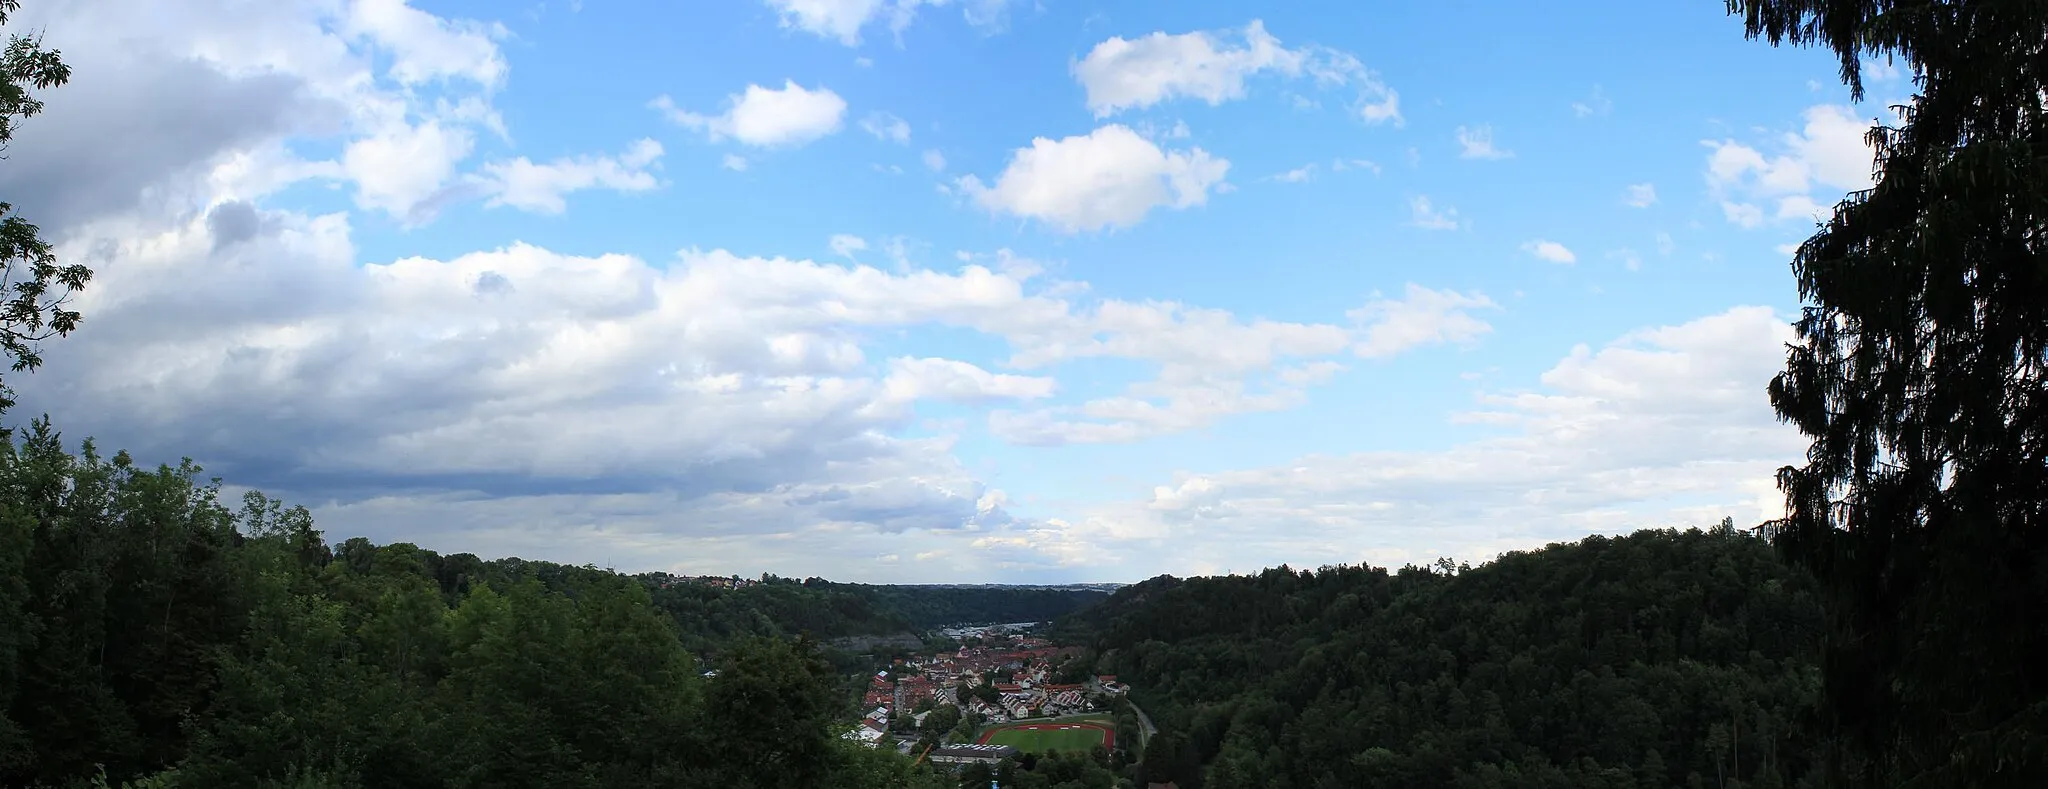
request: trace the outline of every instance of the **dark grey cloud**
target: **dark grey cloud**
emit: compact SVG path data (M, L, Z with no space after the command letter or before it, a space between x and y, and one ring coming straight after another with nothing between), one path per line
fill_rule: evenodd
M213 240L213 248L217 252L224 248L255 238L261 230L261 218L253 204L246 201L237 200L220 204L212 209L207 216L207 225Z
M480 297L502 294L509 294L516 290L510 279L495 271L485 271L477 276L472 286L473 292Z
M176 174L207 163L220 154L285 131L305 104L297 78L272 73L231 77L200 61L141 50L115 55L102 51L97 57L75 58L71 83L44 93L46 111L23 124L0 165L0 192L53 236L84 221L136 206L148 192Z

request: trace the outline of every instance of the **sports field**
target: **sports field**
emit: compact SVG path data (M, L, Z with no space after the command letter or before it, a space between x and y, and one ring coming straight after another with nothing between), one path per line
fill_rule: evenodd
M1010 724L996 727L983 732L979 739L979 743L1010 745L1027 752L1076 751L1114 747L1114 730L1105 720L1072 720Z

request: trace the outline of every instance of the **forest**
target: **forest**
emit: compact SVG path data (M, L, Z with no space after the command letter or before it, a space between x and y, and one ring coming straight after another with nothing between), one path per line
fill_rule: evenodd
M1819 695L1817 652L1823 621L1814 582L1776 557L1764 540L1726 524L1708 531L1647 531L1510 554L1478 567L1326 567L1311 572L1275 567L1256 575L1152 580L1121 590L1107 602L1060 621L1060 632L1097 650L1097 670L1118 675L1163 731L1144 760L1150 779L1215 789L1369 786L1539 787L1780 787L1805 773L1805 726Z
M654 604L676 622L686 647L699 654L717 650L718 645L741 635L788 637L803 635L822 641L847 636L919 633L955 623L1048 621L1107 597L1106 593L1014 587L964 588L836 583L817 578L798 580L766 576L763 582L731 590L712 588L661 574L643 574L636 577L651 588ZM550 576L604 571L527 562Z

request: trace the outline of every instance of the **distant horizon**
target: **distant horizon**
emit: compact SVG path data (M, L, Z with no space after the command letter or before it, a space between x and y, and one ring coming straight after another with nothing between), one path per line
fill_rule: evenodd
M1867 101L1851 104L1830 52L1765 46L1716 3L1652 8L1603 0L1572 15L1515 5L1473 16L1434 6L1056 3L817 3L747 0L680 7L575 2L510 7L467 0L249 4L191 0L171 19L143 0L30 3L9 23L59 50L75 74L12 139L0 181L65 261L92 267L78 332L43 344L44 367L12 376L15 425L47 411L60 431L153 461L192 457L234 497L251 488L310 509L328 534L704 575L717 567L887 583L1120 583L1298 567L1472 562L1590 535L1767 521L1783 509L1772 475L1807 446L1766 398L1800 305L1788 258L1842 195L1870 183L1865 130L1913 87L1897 67L1871 65ZM1606 15L1631 19L1626 38L1582 23Z
M859 580L815 574L793 575L767 570L748 573L705 571L682 572L665 569L627 569L602 563L587 563L592 567L627 576L662 573L681 578L736 578L757 582L765 574L784 580L800 582L809 578L818 578L828 582L853 585L914 587L1031 587L1132 586L1164 576L1186 579L1200 577L1253 576L1285 565L1295 571L1319 571L1325 567L1341 565L1351 567L1364 566L1393 572L1409 564L1425 568L1434 567L1439 559L1450 559L1453 563L1476 569L1496 561L1505 553L1541 551L1555 544L1574 544L1593 537L1618 538L1644 530L1662 531L1667 529L1681 533L1693 529L1708 531L1713 527L1686 526L1682 527L1645 527L1615 534L1589 534L1526 548L1515 548L1481 560L1460 559L1456 557L1438 557L1429 561L1387 565L1364 562L1329 562L1311 566L1287 562L1281 562L1251 570L1213 573L1179 573L1165 571L1128 581L1095 580L1047 581L895 581ZM534 556L487 556L470 551L444 551L416 543L409 543L442 556L469 553L484 561L506 560L541 561L573 566L586 566L585 563L572 563ZM1756 528L1738 526L1737 531L1751 532Z

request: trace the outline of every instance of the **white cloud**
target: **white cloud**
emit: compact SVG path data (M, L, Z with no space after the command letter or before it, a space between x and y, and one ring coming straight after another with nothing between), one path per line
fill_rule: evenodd
M860 43L860 30L887 7L884 0L768 0L768 5L778 11L784 27L801 29L822 37L833 38L849 46Z
M14 21L45 33L47 45L61 50L80 76L15 143L45 152L35 161L14 158L0 179L15 189L34 186L47 230L77 218L88 204L102 212L171 196L141 193L154 179L211 171L240 199L253 199L310 179L351 187L356 206L387 213L408 225L424 224L447 202L475 197L462 166L475 149L478 128L505 137L504 122L491 101L510 73L497 43L507 32L492 23L438 17L401 2L247 4L230 0L192 0L180 4L175 20L136 0L82 0L33 6ZM62 168L67 177L43 184L48 168ZM120 200L103 200L100 192L124 193Z
M1660 255L1667 255L1674 251L1676 247L1675 240L1666 232L1658 232L1655 237L1657 248Z
M827 88L806 89L792 80L785 80L784 87L777 89L750 84L740 93L728 97L728 108L720 115L708 116L682 110L666 95L658 97L650 104L671 121L686 128L704 131L713 142L731 138L745 145L761 147L799 146L838 132L848 105L839 95Z
M570 192L598 188L627 192L648 191L658 187L658 181L648 168L655 166L664 150L655 140L641 139L619 156L582 156L557 159L546 164L536 164L524 157L485 165L481 171L490 206L502 205L541 213L558 214L566 210L565 195Z
M868 246L865 240L861 237L849 234L835 234L829 240L829 247L836 256L852 259L857 252L866 250Z
M766 5L777 11L783 28L797 29L850 46L861 44L861 32L874 22L884 21L892 33L899 34L915 20L921 7L942 7L954 4L955 0L765 0ZM958 0L964 20L972 26L986 30L999 29L1004 23L1008 6L1013 0Z
M1513 152L1498 148L1494 144L1492 128L1488 125L1481 125L1476 127L1459 126L1455 131L1455 136L1461 150L1460 158L1491 160L1513 157Z
M1160 364L1159 377L1128 387L1122 395L1025 412L997 411L990 415L990 430L1009 441L1030 445L1130 442L1162 434L1202 428L1230 415L1292 408L1304 401L1306 387L1322 383L1344 368L1331 358L1347 350L1361 358L1386 358L1423 347L1448 343L1468 345L1492 330L1470 312L1496 307L1486 296L1433 290L1410 283L1402 299L1376 298L1348 315L1351 326L1264 321L1240 322L1227 312L1186 308L1176 304L1107 302L1100 306L1086 335L1063 335L1011 357L1011 364L1028 368L1064 359L1094 357L1144 359Z
M947 165L946 157L937 149L927 149L921 156L922 161L927 168L935 172L943 172Z
M1307 181L1313 177L1316 165L1312 163L1268 177L1272 180L1289 183L1299 183Z
M1440 555L1480 562L1500 553L1598 533L1625 533L1638 528L1708 526L1728 515L1744 526L1781 514L1783 503L1772 482L1775 469L1799 459L1805 444L1795 430L1778 423L1762 391L1783 362L1783 346L1794 338L1788 324L1765 308L1743 307L1678 325L1636 331L1598 349L1580 345L1547 372L1533 391L1481 392L1479 409L1451 415L1450 422L1489 424L1500 434L1434 451L1383 451L1305 456L1275 467L1182 472L1128 501L1090 509L1077 518L1046 523L1035 541L1063 546L1080 561L1124 565L1128 574L1246 572L1286 562L1298 566L1365 561L1384 566L1427 562ZM1128 567L1132 556L1146 556L1143 567Z
M862 129L878 139L907 145L911 137L911 129L908 123L901 118L890 113L877 111L864 117L860 123Z
M1052 396L1057 389L1055 380L1049 377L996 374L969 363L950 359L905 357L891 360L889 374L883 385L890 397L901 400L932 400L962 403L973 403L1009 399L1038 399Z
M1563 264L1574 264L1577 256L1562 244L1553 241L1537 239L1526 242L1521 247L1524 252L1543 260L1554 263Z
M1456 209L1448 206L1439 209L1433 206L1431 200L1425 196L1418 196L1410 199L1412 216L1411 222L1414 226L1428 230L1454 230L1462 227Z
M1133 226L1157 207L1188 208L1205 204L1210 190L1221 185L1230 163L1199 149L1165 151L1121 124L1110 124L1085 135L1059 139L1035 138L1030 147L1018 149L992 187L984 184L973 174L957 180L957 188L987 209L1040 220L1068 233Z
M1481 293L1461 294L1448 290L1434 290L1410 283L1402 300L1377 299L1348 314L1362 328L1353 347L1354 354L1366 358L1385 358L1420 347L1447 343L1469 345L1492 331L1491 325L1471 314L1472 310L1497 309L1498 305Z
M1326 86L1355 86L1359 92L1357 113L1369 123L1400 122L1398 96L1350 54L1319 47L1286 48L1255 19L1242 30L1242 42L1227 40L1222 34L1200 31L1178 34L1154 32L1133 40L1114 36L1099 43L1071 67L1087 95L1086 104L1098 119L1126 110L1144 108L1176 98L1193 98L1215 105L1246 96L1246 80L1267 72L1291 78L1307 75Z
M723 168L735 171L744 171L748 169L749 165L749 161L741 155L728 153L723 156L721 160L721 165Z
M495 87L503 81L508 69L495 42L510 35L502 25L445 19L409 6L406 0L356 0L350 4L344 28L349 34L371 40L392 55L388 75L404 85L416 85L439 79L465 79L486 87Z
M1810 223L1823 223L1833 216L1833 207L1823 206L1807 195L1790 195L1780 200L1773 219L1782 220L1804 220Z
M475 137L465 128L445 126L437 121L428 121L417 125L401 124L382 134L359 139L347 145L341 163L347 175L357 183L356 202L359 207L382 210L399 217L411 216L415 208L441 192L455 177L457 163L468 156L473 149Z
M1379 175L1383 172L1380 165L1373 161L1360 159L1346 159L1341 158L1332 160L1331 170L1340 172L1352 169L1358 169L1370 171L1375 175Z
M1656 203L1658 199L1654 185L1650 183L1628 185L1624 202L1632 207L1645 208Z
M1804 111L1801 131L1782 134L1773 146L1778 152L1768 155L1758 148L1730 139L1703 141L1710 150L1707 160L1706 176L1711 194L1721 202L1727 221L1745 228L1757 228L1771 222L1824 220L1832 214L1832 206L1844 193L1870 188L1875 155L1863 138L1871 123L1855 116L1852 108L1820 104Z

